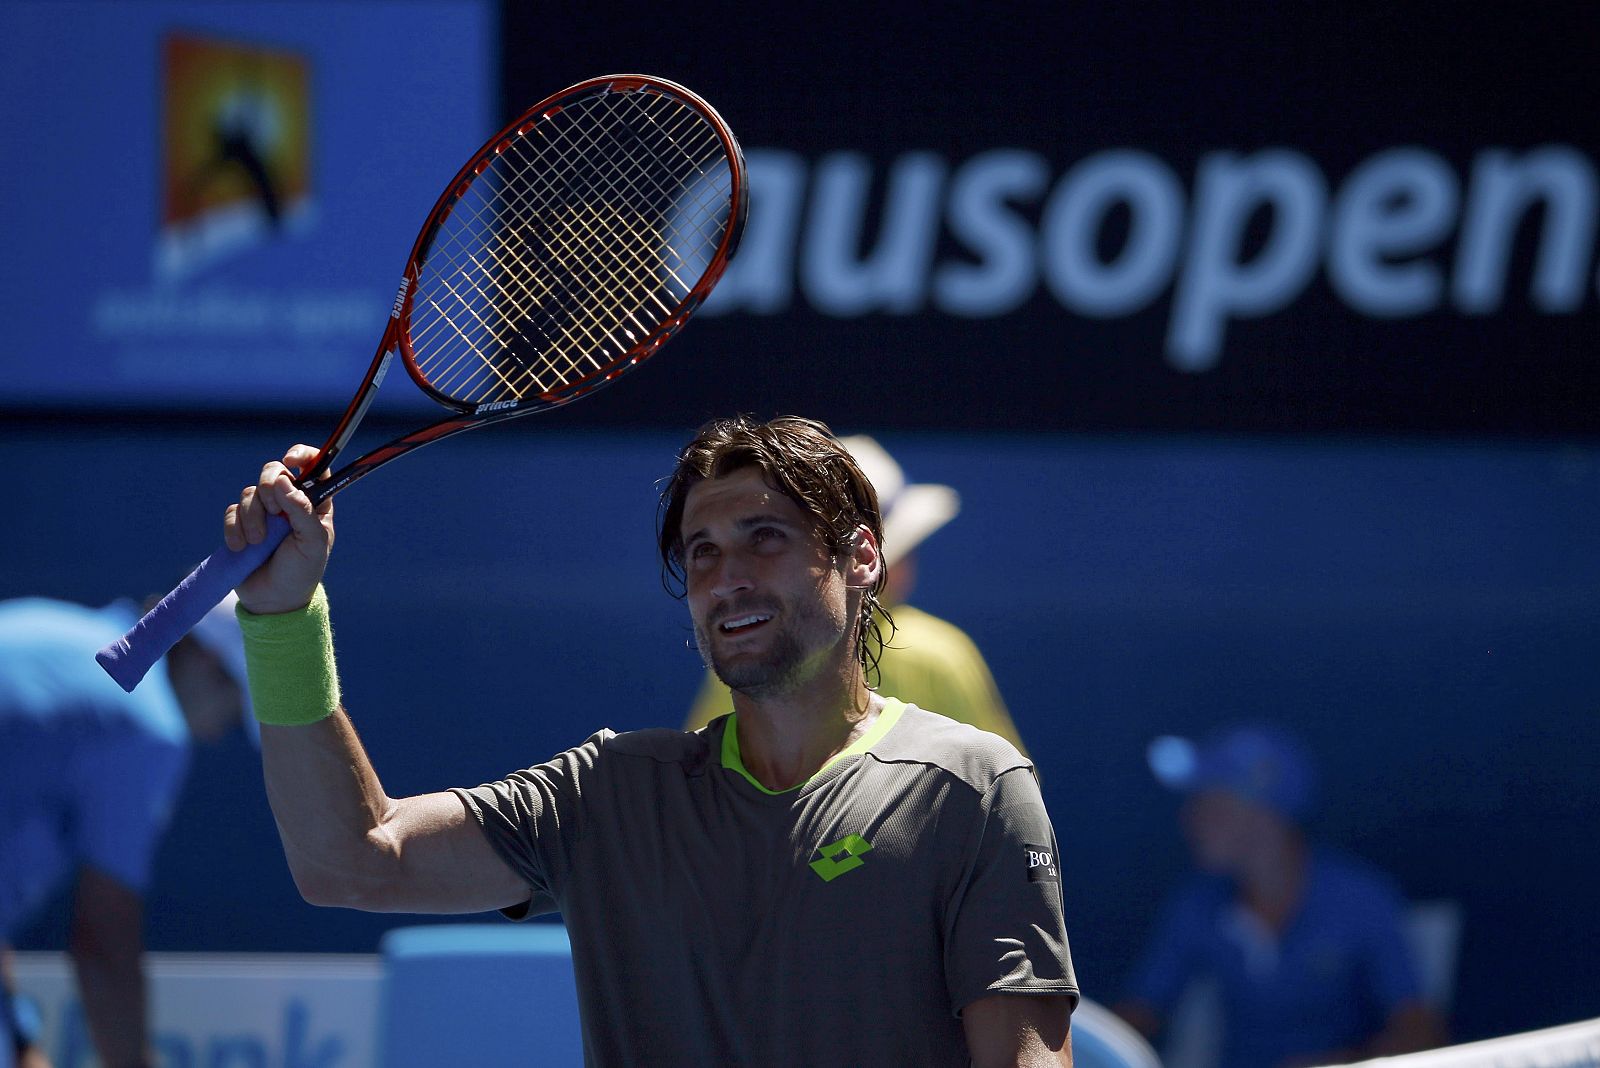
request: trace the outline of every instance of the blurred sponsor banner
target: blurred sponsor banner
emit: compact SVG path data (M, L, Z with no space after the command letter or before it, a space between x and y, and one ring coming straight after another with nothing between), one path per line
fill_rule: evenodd
M153 1044L164 1068L372 1068L383 964L376 955L228 955L155 953L146 956ZM45 1021L42 1045L56 1068L98 1068L69 958L60 953L17 953L16 974L19 988L38 1001Z
M1600 434L1600 143L1600 73L1583 49L1600 35L1600 7L1557 0L1528 10L1482 5L1439 12L1402 4L1370 12L1300 5L1055 5L1009 15L945 14L902 0L852 8L846 34L805 4L753 20L698 12L655 18L601 5L552 18L543 5L460 0L115 4L69 0L0 4L1 222L11 242L5 289L14 306L0 377L0 409L337 408L368 361L418 222L456 167L504 117L579 79L634 68L686 83L724 112L750 159L751 221L729 274L667 361L556 421L680 429L729 411L799 411L844 427L1098 431L1108 430ZM402 388L380 395L379 406L423 403Z
M683 424L733 410L798 410L843 426L1012 430L1347 431L1600 433L1600 256L1600 74L1582 50L1600 34L1600 7L1559 2L1524 11L1387 5L1381 12L1298 5L1036 5L980 14L889 0L831 19L810 7L716 25L717 49L692 48L714 19L653 20L649 52L718 105L744 142L751 170L751 218L738 256L705 311L661 369L572 417L627 426L642 420ZM576 26L559 58L506 49L505 106L613 57L631 14L595 12ZM542 17L529 5L505 6L507 40L537 32Z
M136 4L54 0L0 4L0 176L0 227L9 237L5 289L12 309L0 381L0 407L189 409L224 406L322 408L344 404L371 358L416 230L444 184L493 127L495 13L490 0L208 3L150 0Z

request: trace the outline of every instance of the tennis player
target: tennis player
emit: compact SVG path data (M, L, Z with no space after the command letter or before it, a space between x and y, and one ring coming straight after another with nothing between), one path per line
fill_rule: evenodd
M881 646L872 615L884 577L881 521L874 491L849 454L819 423L785 416L763 424L740 418L708 424L682 452L661 499L659 540L665 571L682 583L699 647L733 693L733 711L699 730L599 731L579 746L489 785L402 798L386 795L340 702L322 577L335 532L330 503L314 508L287 471L310 463L315 450L297 445L228 508L223 532L231 548L261 541L269 513L287 515L294 533L238 590L269 794L295 881L309 902L379 911L454 913L499 909L514 918L559 909L572 941L587 1061L595 1065L1070 1065L1069 1018L1078 996L1063 924L1059 857L1031 764L1004 740L869 689L864 671Z

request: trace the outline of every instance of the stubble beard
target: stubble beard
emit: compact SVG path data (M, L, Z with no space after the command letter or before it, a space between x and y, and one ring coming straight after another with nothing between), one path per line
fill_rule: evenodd
M838 634L841 630L838 620L832 619L825 606L807 601L800 606L786 605L788 624L771 636L769 649L763 657L731 659L719 656L706 628L697 625L695 629L696 642L702 657L719 679L733 691L755 698L772 697L792 692L813 673L812 669L834 643L826 640L812 643L812 649L802 639L802 634Z

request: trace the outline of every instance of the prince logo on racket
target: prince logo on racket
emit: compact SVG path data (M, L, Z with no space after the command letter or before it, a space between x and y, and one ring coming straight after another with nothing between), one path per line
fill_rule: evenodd
M580 745L482 786L394 799L386 794L339 699L322 578L334 532L329 502L315 504L288 471L311 461L316 450L297 445L228 509L223 536L232 549L264 538L268 516L284 515L293 533L239 588L270 799L295 881L308 901L382 912L560 912L572 941L587 1059L594 1065L1070 1065L1069 1020L1078 995L1065 936L1053 831L1030 763L1006 741L871 689L875 661L891 624L880 611L882 526L875 492L848 452L820 423L784 416L763 424L742 418L708 423L682 451L661 495L657 536L665 574L685 598L699 651L732 689L732 708L700 730L597 731ZM402 710L360 709L365 730L380 730Z

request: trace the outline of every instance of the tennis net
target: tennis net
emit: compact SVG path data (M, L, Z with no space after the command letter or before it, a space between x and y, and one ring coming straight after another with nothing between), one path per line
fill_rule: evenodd
M1600 1068L1600 1018L1582 1022L1418 1053L1363 1062L1367 1066L1387 1068Z

